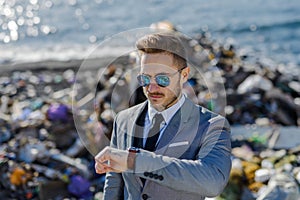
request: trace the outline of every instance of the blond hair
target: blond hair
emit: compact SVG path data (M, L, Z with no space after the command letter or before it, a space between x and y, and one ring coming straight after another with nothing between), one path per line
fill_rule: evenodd
M185 53L185 49L183 44L179 37L175 36L174 34L166 33L157 33L153 34L150 34L145 36L141 38L136 42L136 46L140 53L141 54L146 54L165 53L173 56L173 61L177 68L180 69L184 68L187 66L187 62L185 58L186 57Z

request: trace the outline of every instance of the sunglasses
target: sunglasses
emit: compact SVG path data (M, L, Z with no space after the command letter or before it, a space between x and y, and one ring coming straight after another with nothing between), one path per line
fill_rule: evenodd
M176 74L177 73L182 71L185 67L179 70L178 70L172 74L167 75L165 74L158 74L154 77L156 82L158 86L162 87L166 87L170 85L170 77ZM141 74L137 76L137 79L140 86L145 87L149 85L150 85L151 81L151 76L143 74Z

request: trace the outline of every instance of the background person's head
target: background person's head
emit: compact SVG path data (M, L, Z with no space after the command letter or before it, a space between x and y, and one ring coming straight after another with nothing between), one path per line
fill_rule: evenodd
M155 34L147 35L137 41L136 46L140 54L140 60L141 66L140 75L138 78L140 83L143 82L143 91L153 107L158 111L162 111L175 104L181 96L183 85L188 79L190 69L187 66L187 62L185 58L185 49L178 37L169 33L159 33Z

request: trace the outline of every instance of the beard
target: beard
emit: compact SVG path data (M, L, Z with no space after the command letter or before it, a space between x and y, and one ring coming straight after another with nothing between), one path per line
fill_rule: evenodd
M181 96L181 90L178 82L177 88L176 86L173 90L174 91L167 89L169 90L165 93L161 92L157 92L151 93L146 90L146 88L144 88L144 93L147 98L153 107L158 111L162 111L170 107L176 103L179 99ZM160 100L153 99L153 97L160 98L161 98L161 102Z

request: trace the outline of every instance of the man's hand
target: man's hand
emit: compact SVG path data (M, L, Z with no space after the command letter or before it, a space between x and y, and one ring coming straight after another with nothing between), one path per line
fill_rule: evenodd
M126 171L128 169L127 164L127 160L129 152L124 150L120 150L115 148L109 147L107 146L100 152L95 156L95 167L96 173L100 174L108 172L116 172L118 173Z

